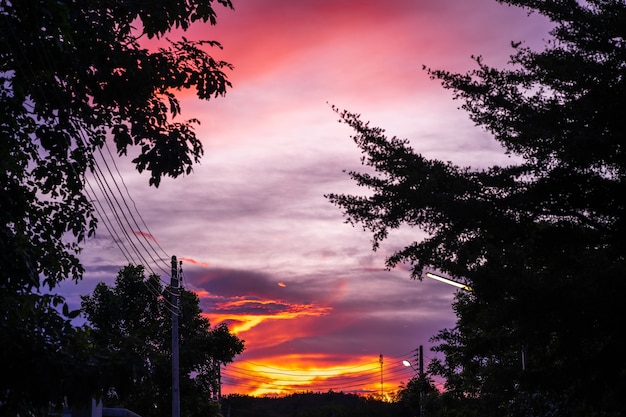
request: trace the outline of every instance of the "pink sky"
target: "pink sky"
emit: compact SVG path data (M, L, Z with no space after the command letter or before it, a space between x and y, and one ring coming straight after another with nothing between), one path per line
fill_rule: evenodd
M345 224L340 211L323 197L325 193L359 192L343 171L360 168L360 153L350 138L351 130L338 122L331 105L357 113L394 136L411 139L414 150L427 156L477 168L506 162L507 158L488 134L473 126L452 96L422 70L422 66L465 72L473 68L470 55L482 55L488 64L503 65L511 52L510 42L526 40L530 46L540 46L547 33L546 21L491 0L362 0L358 1L324 0L235 0L235 11L218 8L218 26L196 25L185 37L218 40L225 48L211 53L235 66L229 77L234 86L225 97L201 103L190 95L182 97L183 117L201 119L197 132L205 147L205 156L192 175L174 180L165 179L159 189L148 188L148 176L134 173L127 159L118 163L128 190L149 230L139 230L149 240L155 239L167 254L184 258L185 287L199 293L203 310L215 325L224 319L246 344L246 351L224 370L224 393L236 392L258 394L307 390L379 392L381 387L379 355L383 355L383 389L386 394L411 377L412 371L400 365L422 343L426 362L433 357L428 340L442 328L453 326L455 319L450 307L455 289L435 281L412 282L406 269L384 270L384 257L423 235L417 230L398 230L378 252L372 252L369 233ZM71 301L90 291L98 280L110 283L127 260L104 228L88 243L82 256L86 269L85 282L63 286ZM157 274L170 263L164 254Z

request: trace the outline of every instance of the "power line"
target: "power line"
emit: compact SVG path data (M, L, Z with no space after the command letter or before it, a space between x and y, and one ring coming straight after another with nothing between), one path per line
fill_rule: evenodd
M136 212L141 220L142 224L150 236L154 236L150 230L144 219L141 215L140 211L139 211L135 202L130 193L122 175L121 174L116 163L109 146L107 141L104 145L105 146L117 173L122 183L128 197L131 201ZM165 258L169 256L167 252L162 248L157 239L154 240L156 245L161 251Z
M350 367L342 368L332 368L332 370L328 370L328 372L337 371L349 371L358 369L367 366L371 366L375 365L377 366L366 370L367 371L369 370L378 369L377 363L379 362L375 361L377 362L372 362L360 365ZM256 363L249 361L244 361L241 363L247 363L254 366L268 369L274 371L280 371L275 373L285 372L285 368L278 368L265 365Z
M157 259L167 265L162 256L157 253L156 260L153 254L157 252L150 239L142 232L134 213L139 217L149 236L154 236L149 230L134 201L131 196L105 140L102 144L93 145L87 138L86 126L80 121L76 122L70 115L67 126L72 129L65 129L65 133L75 140L77 149L82 149L88 158L88 167L96 184L95 188L82 172L78 173L71 162L67 165L77 177L84 180L83 191L94 211L103 222L108 233L126 260L131 263L142 264L154 274L151 263L147 261L147 257L151 259L153 264L158 265L167 277L169 272L162 267ZM17 70L21 70L23 74L28 74L32 79L36 79L37 75L30 60L23 54L24 49L13 50L14 55L23 57L14 61ZM39 59L41 68L51 73L55 72L55 67L44 46L41 39L37 39L41 47L34 49ZM106 146L118 176L122 181L127 196L131 199L134 211L130 207L116 180L102 151L102 146ZM33 83L40 96L49 102L54 102L49 95L54 93L53 89L46 91L40 83ZM7 25L10 33L3 32L4 37L11 38L19 45L20 40L11 25ZM109 175L108 179L93 153L87 153L97 149ZM59 115L54 111L44 117L43 119L59 121ZM105 205L99 200L105 198L109 211L105 210ZM155 241L161 252L165 253L161 246ZM100 189L100 198L95 189ZM133 232L133 223L138 232ZM115 187L110 186L112 180ZM41 124L46 120L39 120ZM117 189L118 195L113 191ZM139 238L138 233L144 239ZM89 135L95 134L90 131ZM132 237L128 229L132 232Z
M66 127L65 132L69 137L74 139L76 148L86 155L87 165L96 184L96 188L83 172L78 173L72 161L67 165L77 178L82 179L84 184L82 191L99 219L104 225L107 232L128 263L145 266L153 275L157 275L161 281L165 284L164 289L168 292L167 282L156 274L147 260L145 254L168 276L169 272L162 267L153 255L156 251L150 240L142 231L115 178L101 149L105 145L128 197L132 202L136 214L141 220L149 236L153 236L130 194L127 187L111 153L107 143L93 145L87 138L87 127L80 121L76 122L71 114L67 121L67 125L71 130ZM15 60L16 68L20 69L24 74L28 74L35 79L37 75L28 59ZM35 48L42 66L54 74L53 66L42 45L42 48ZM97 149L109 175L109 180L101 168L95 155L89 152ZM44 99L51 102L48 92L44 90L40 84L34 83L35 87ZM144 280L145 285L153 295L159 296L162 292ZM59 114L51 113L38 122L43 123L49 119L59 120ZM19 43L19 39L14 32L13 28L9 26L12 35L15 41ZM106 202L109 212L101 201L102 197ZM159 249L165 253L162 247L155 241ZM137 234L133 230L133 223L138 230ZM148 246L139 238L138 233L145 241ZM115 194L113 189L117 189L119 197ZM157 259L162 261L162 257L157 254ZM110 181L114 183L115 187L110 186ZM169 303L168 297L165 297L166 303ZM165 307L171 310L171 305ZM120 203L121 199L125 210ZM36 40L41 44L41 39ZM89 135L94 134L90 130ZM99 194L96 189L100 190Z
M131 229L132 234L136 236L138 235L133 232L131 221L128 219L130 218L137 229L141 229L126 200L122 194L119 185L113 176L109 165L100 148L98 150L101 157L109 174L109 176L112 180L117 190L126 210L121 206L117 197L113 192L109 184L105 182L109 191L111 194L118 208L126 223ZM143 239L137 239L144 251L152 260L153 264L158 265L162 272L167 276L169 272L161 266L160 262L157 262L153 256L154 248L151 244L151 240L142 235ZM102 176L102 172L97 164L95 164ZM148 248L144 242L147 242L149 249Z

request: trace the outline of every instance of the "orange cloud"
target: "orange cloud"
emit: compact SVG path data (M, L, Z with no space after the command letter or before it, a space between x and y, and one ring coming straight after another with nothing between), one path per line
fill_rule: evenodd
M132 232L134 235L142 237L148 240L150 240L156 243L157 243L157 240L152 234L144 232L139 230L139 231L132 230Z
M206 267L210 267L210 264L206 262L204 262L198 261L192 258L180 257L179 256L179 260L190 263L194 265L196 265Z
M231 326L231 331L236 334L248 331L262 323L271 320L282 320L295 319L310 316L320 316L328 314L332 309L329 307L319 306L311 304L289 304L279 300L237 299L216 303L212 312L203 314L213 323L230 322L238 323Z
M194 290L195 294L200 298L205 298L209 296L210 294L208 291L204 290Z

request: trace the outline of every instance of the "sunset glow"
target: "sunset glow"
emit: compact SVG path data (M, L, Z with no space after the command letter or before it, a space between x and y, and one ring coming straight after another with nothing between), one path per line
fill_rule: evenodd
M387 365L383 359L381 382L381 365L378 357L343 358L341 365L332 365L333 359L322 355L312 355L308 357L303 357L299 355L283 355L266 362L253 363L251 362L237 363L225 366L222 372L224 387L227 392L240 392L242 386L248 387L250 395L284 395L299 392L318 392L339 391L372 395L387 395L397 390L400 385L407 382L413 375L412 371L408 371L393 357Z
M216 325L222 322L228 323L231 331L238 335L249 330L265 321L272 320L290 320L308 316L321 316L329 313L330 308L310 305L290 305L278 300L265 300L242 299L214 303L213 313L203 313L210 321ZM255 313L246 313L251 311Z
M534 47L546 36L547 22L492 0L378 0L346 1L234 0L235 11L217 7L217 27L195 24L185 36L190 39L216 39L224 48L207 51L235 65L228 75L234 86L225 96L202 103L192 93L180 94L183 119L197 118L202 123L195 129L206 153L191 175L175 179L165 178L157 190L148 186L148 176L134 172L132 151L118 163L135 204L150 229L133 232L165 248L153 257L126 259L119 249L119 242L101 227L80 254L86 270L83 282L63 284L68 301L80 304L79 296L90 293L99 280L111 284L120 268L131 261L144 264L168 284L171 255L183 261L183 287L198 294L202 310L213 326L224 323L245 342L245 352L222 369L223 394L275 395L306 391L339 391L388 396L415 375L415 370L401 363L414 357L417 346L424 345L425 367L432 359L430 338L442 329L455 326L455 318L451 305L456 289L433 280L413 281L405 267L386 270L385 257L427 234L418 230L392 230L388 239L373 253L369 233L345 223L342 213L323 196L329 193L364 193L349 178L345 171L360 170L360 153L352 141L350 128L339 123L331 105L357 113L392 136L411 139L411 146L426 157L479 168L508 160L501 147L486 132L475 128L449 92L428 77L422 66L464 72L474 68L470 55L481 55L488 65L505 65L511 52L510 42L526 40Z

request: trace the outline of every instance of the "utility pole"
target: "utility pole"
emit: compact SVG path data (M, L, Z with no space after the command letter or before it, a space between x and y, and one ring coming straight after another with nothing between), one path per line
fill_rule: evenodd
M179 321L179 284L177 262L176 256L172 256L171 261L171 297L172 319L171 337L172 351L172 417L180 417L180 401L179 378L179 335L178 331Z
M423 345L419 345L419 368L420 390L420 417L424 417L424 390L425 380L423 358Z
M424 367L423 358L423 345L420 345L419 348L419 370L420 378L423 378L424 374L424 370L423 365Z
M221 364L222 363L218 362L218 393L217 397L219 402L221 403L222 399L222 392L221 387L222 389L221 374Z
M383 382L383 356L381 353L379 357L380 369L380 377L381 395L381 400L382 400L384 395Z

